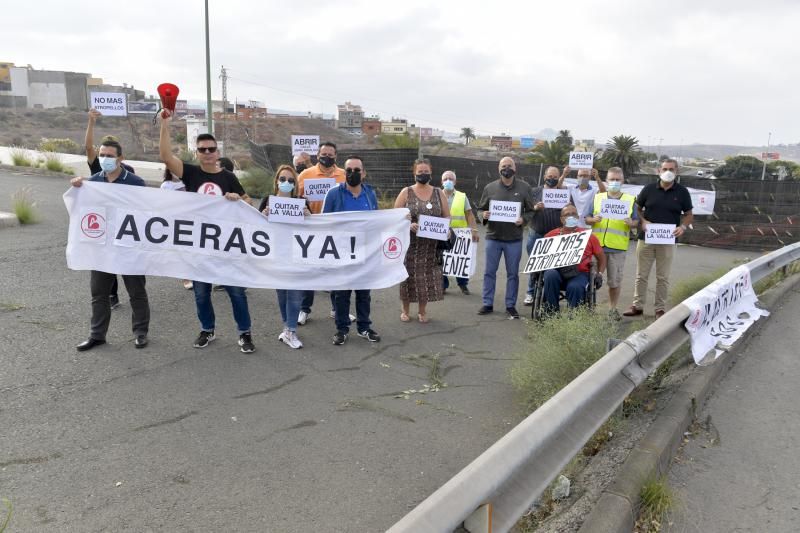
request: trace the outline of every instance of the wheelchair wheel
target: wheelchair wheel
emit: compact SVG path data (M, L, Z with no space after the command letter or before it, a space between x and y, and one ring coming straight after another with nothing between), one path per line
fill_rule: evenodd
M586 293L585 299L585 303L590 310L594 309L596 305L597 297L597 291L595 281L597 275L597 271L596 264L593 262L590 269L589 276L589 281Z
M543 296L544 272L541 271L534 274L534 282L533 286L534 288L532 309L531 314L531 318L538 321L542 319L543 312L542 308Z

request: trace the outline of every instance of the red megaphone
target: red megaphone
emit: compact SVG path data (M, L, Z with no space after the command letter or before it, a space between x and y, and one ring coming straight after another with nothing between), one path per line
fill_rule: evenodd
M175 110L179 89L176 85L169 83L163 83L158 86L157 91L161 100L163 109L169 110L173 115Z

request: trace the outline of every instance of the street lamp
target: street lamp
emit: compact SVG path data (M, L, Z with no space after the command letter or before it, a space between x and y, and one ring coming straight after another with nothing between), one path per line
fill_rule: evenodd
M207 115L208 133L213 134L213 121L212 108L211 85L210 60L209 26L208 0L205 0L205 34L206 56L207 98Z
M769 152L771 137L771 132L769 132L768 135L768 140L767 144L766 153L762 154L763 163L761 180L763 181L765 178L765 174L766 170L767 160L769 157Z

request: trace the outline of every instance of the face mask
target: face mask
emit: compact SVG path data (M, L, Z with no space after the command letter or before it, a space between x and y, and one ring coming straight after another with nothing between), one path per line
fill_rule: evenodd
M98 157L99 163L103 171L107 172L113 172L117 167L117 160L113 157L109 157L101 156Z
M352 187L355 187L361 184L362 179L361 172L348 169L346 172L346 183Z
M573 216L567 216L565 220L565 227L570 228L574 228L578 226L579 222L578 218Z
M334 166L335 164L335 157L326 156L322 156L318 158L319 162L319 163L328 168Z
M306 165L301 164L296 166L295 167L296 172L299 174L304 170L307 168Z
M612 192L616 193L621 191L622 183L617 181L610 181L612 182L608 182L607 187L610 192Z
M581 186L585 187L589 185L590 180L591 179L582 177L581 176L580 181Z
M515 170L510 168L504 168L500 170L500 175L505 178L508 179L512 178L515 174Z
M545 184L549 187L551 188L556 186L558 183L558 179L556 178L548 178L545 180Z
M674 175L676 174L671 171L665 171L660 174L660 180L666 183L670 183L674 181L676 176Z
M295 185L292 183L288 181L283 181L285 182L279 182L279 188L280 192L285 193L291 193L294 189Z
M453 181L451 180L447 180L443 182L443 189L447 191L451 191L454 190L455 185Z
M418 174L415 176L415 180L419 183L423 184L427 184L430 180L431 178L431 174Z

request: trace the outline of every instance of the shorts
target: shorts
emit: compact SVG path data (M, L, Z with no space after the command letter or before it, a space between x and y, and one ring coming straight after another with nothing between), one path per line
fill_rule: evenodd
M609 288L619 288L621 284L624 270L626 252L620 252L618 253L606 253L607 265L607 284Z

